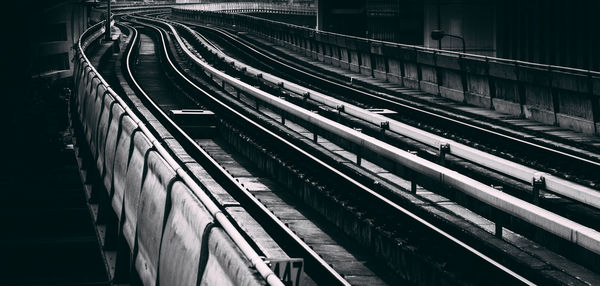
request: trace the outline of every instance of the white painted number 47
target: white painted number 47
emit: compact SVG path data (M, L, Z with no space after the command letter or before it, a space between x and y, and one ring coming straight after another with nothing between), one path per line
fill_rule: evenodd
M271 269L280 279L286 286L299 286L302 274L303 268L303 258L290 258L288 259L269 259Z

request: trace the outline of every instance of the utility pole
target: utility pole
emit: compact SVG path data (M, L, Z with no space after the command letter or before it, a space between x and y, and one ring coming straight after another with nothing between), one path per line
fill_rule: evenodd
M111 39L111 0L107 0L107 14L105 24L105 40L110 41Z

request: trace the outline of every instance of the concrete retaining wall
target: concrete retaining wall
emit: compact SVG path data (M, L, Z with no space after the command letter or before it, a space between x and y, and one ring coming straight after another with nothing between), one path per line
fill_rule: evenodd
M445 97L458 101L532 119L586 133L600 135L600 73L464 54L448 52L348 36L324 32L318 32L313 29L262 19L246 15L235 15L174 8L172 14L183 19L220 25L231 26L255 33L273 42L300 52L314 59L366 75Z

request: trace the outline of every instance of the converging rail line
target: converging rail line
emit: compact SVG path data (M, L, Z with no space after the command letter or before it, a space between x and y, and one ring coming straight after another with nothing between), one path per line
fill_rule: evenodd
M600 254L600 233L590 228L580 225L534 205L515 198L460 174L420 158L412 154L380 141L333 121L308 111L301 109L286 101L272 96L256 88L238 80L222 72L207 64L194 55L185 45L173 27L169 26L176 39L190 58L203 67L205 71L217 78L230 84L242 91L291 114L314 124L330 132L350 140L366 149L372 150L413 170L418 173L423 174L434 180L442 182L467 193L504 211L521 218L539 227L555 234L576 244L583 246L595 252ZM246 65L240 68L250 69Z
M307 270L319 273L314 276L327 277L319 281L321 283L327 283L333 285L348 285L342 277L335 271L304 242L259 202L255 197L250 194L246 188L220 165L203 149L199 147L191 137L190 137L162 111L138 84L128 63L127 67L130 79L134 84L138 92L142 94L149 104L153 105L153 110L160 115L161 120L166 123L165 125L177 132L178 139L187 141L186 146L195 146L194 154L197 155L196 159L204 164L202 165L209 169L212 175L219 179L218 181L230 191L235 192L244 196L242 201L246 203L246 207L251 207L247 204L253 204L255 212L260 212L257 216L261 218L266 227L278 230L273 230L287 245L294 244L297 246L291 246L297 251L301 250L303 253L302 257L306 260L307 266ZM173 63L166 46L163 32L153 26L147 26L156 31L160 36L161 46L168 62L173 71L178 74L180 78L194 86L196 91L210 97L211 95L199 86L192 82L185 74L181 73L174 63ZM133 47L128 53L128 57L127 62L130 63L130 58ZM246 117L246 121L251 121ZM325 275L329 272L329 276Z
M174 31L173 31L174 33L176 32ZM178 41L180 41L179 38ZM182 42L179 43L182 44ZM223 75L218 75L221 76ZM188 54L190 54L189 52ZM214 73L213 75L215 75ZM245 86L244 88L246 88ZM176 35L176 34L175 33L175 35ZM187 52L187 51L186 50L186 52ZM246 89L246 91L247 91L247 90ZM276 99L275 98L275 100L276 100ZM368 139L367 138L367 140L368 140Z
M143 11L132 8L131 13L123 11L116 25L128 35L117 54L106 52L107 43L97 41L104 31L103 21L87 29L76 46L75 95L71 100L71 120L80 137L76 142L91 152L81 160L94 187L90 191L99 237L107 263L118 278L131 273L132 284L217 283L282 285L286 283L310 285L374 285L404 282L415 284L439 282L505 285L563 283L599 281L596 262L600 254L600 233L592 220L600 209L600 191L596 189L600 162L595 153L585 149L569 150L572 145L531 139L510 128L485 129L485 120L470 123L468 117L419 102L415 103L367 84L346 84L343 77L323 70L311 74L311 66L284 55L252 35L237 34L226 28L181 22L164 10ZM113 67L107 69L112 88L87 58L97 45L105 45L100 51ZM549 192L576 202L574 210L539 203L541 193ZM302 260L305 269L292 278L273 267L279 258L289 262ZM514 190L527 190L518 194L488 185L505 179ZM404 150L405 146L423 146L418 153ZM387 114L372 110L384 107L399 114ZM511 150L524 156L511 161ZM551 161L562 160L560 167ZM512 145L496 151L500 145ZM473 269L457 266L462 263Z
M513 275L516 275L510 271L502 266L493 262L493 260L486 258L481 253L477 254L478 252L466 245L455 239L453 241L458 244L462 247L476 254L484 259L484 261L492 262L492 265L495 265L504 271L509 271L506 273L512 273L513 277L519 277ZM385 199L371 190L354 181L353 185L354 184L367 191L376 198L378 198L387 204L395 205L392 202ZM414 215L410 215L412 217L421 223L425 223L427 227L431 228L444 236L446 236L451 239L452 237L440 230L434 227L433 225L426 223ZM170 28L178 42L180 47L182 47L185 51L185 45L172 26L168 25L166 26ZM314 161L316 158L313 157L305 153L304 151L298 150L298 147L292 147L305 154L309 158ZM397 205L393 208L397 211L401 211L401 213L408 212L402 209ZM331 167L327 167L329 170L339 174L340 175L338 171L337 171ZM347 181L348 179L351 183L353 180L349 178L344 175L342 175ZM323 162L320 163L326 166ZM526 281L525 279L521 281ZM319 160L316 161L319 162Z
M500 271L505 273L512 279L516 279L524 282L531 283L493 260L465 244L438 228L428 223L394 203L388 200L361 184L342 174L334 168L317 159L313 156L303 151L298 147L258 125L259 130L262 130L261 133L265 133L283 143L302 155L311 161L319 164L323 167L330 173L332 172L357 188L361 189L368 194L374 199L380 202L376 204L383 204L399 213L406 215L415 220L420 224L433 231L439 236L444 237L461 248L471 253L480 259L489 263ZM178 44L183 50L187 49L183 41L173 27L169 24L161 24L168 28L176 39ZM153 20L137 17L137 19L153 22L161 23ZM231 108L225 105L221 106L227 110L231 110ZM184 80L194 85L192 81L183 77ZM215 97L205 93L204 95L211 98ZM243 119L250 122L248 118L244 116ZM211 100L218 102L221 100L215 99ZM186 76L179 72L177 73ZM257 123L252 124L257 126Z
M296 94L303 95L317 102L351 115L382 128L408 137L444 152L475 163L527 183L531 183L543 180L545 184L544 189L600 209L600 192L595 190L540 171L487 153L446 138L429 133L379 114L374 113L349 103L333 98L322 93L302 86L256 69L226 55L208 44L201 38L196 35L199 42L212 53L218 56L238 70L243 70L246 74L259 78ZM453 122L462 125L458 128L468 127L467 133L477 129L476 134L485 134L506 142L506 146L517 144L525 149L541 153L545 156L550 156L559 160L570 160L572 165L583 170L589 170L593 174L600 174L600 163L581 157L526 141L521 139L491 131L462 122L454 120ZM436 116L436 121L446 121L451 119L447 117L434 114L430 112L420 111L430 116ZM367 96L373 95L348 87L344 87L352 92ZM299 72L306 76L310 75L287 65L287 68ZM322 80L328 84L340 86L342 85L330 81ZM263 54L249 47L256 54ZM415 109L404 105L403 108ZM192 30L186 30L192 35ZM276 62L272 58L270 62ZM385 102L390 103L390 99Z
M562 148L559 143L541 142L532 137L524 137L520 134L507 129L494 126L493 130L476 119L477 124L466 121L474 119L454 114L440 114L424 109L424 104L418 105L391 95L392 91L384 88L368 87L355 82L349 85L342 75L334 75L315 66L310 66L301 63L289 55L282 54L280 50L260 42L256 39L243 34L235 34L223 28L206 26L185 22L191 26L207 32L212 33L231 43L235 43L235 47L245 53L269 63L263 66L275 66L280 73L290 80L305 82L313 86L328 86L323 90L335 91L336 95L344 94L343 98L383 106L403 114L409 113L422 120L440 125L462 134L472 134L468 137L476 138L480 136L492 138L488 141L499 141L503 143L498 145L516 145L514 149L527 151L521 151L525 156L529 152L534 153L536 161L544 157L558 158L562 161L571 162L570 166L580 168L579 172L585 172L590 175L592 180L598 180L597 175L600 170L600 156L580 149L573 144ZM283 80L271 77L263 79L274 84L281 84ZM219 52L213 46L211 52ZM223 57L227 62L231 57ZM223 52L218 54L223 56ZM300 92L310 92L304 90Z

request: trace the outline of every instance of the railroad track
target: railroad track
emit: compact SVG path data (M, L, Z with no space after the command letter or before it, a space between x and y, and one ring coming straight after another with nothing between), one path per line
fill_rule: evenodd
M219 28L200 26L195 26L203 31L221 37L221 42L227 45L228 51L237 50L238 54L245 55L244 60L248 59L265 70L281 74L281 79L292 79L296 82L310 87L305 92L315 89L319 92L323 91L336 98L367 108L385 107L398 113L385 116L415 126L428 131L432 131L451 140L457 140L507 159L536 168L541 172L546 172L571 180L575 180L593 188L599 188L597 183L600 170L600 155L577 147L578 143L571 141L566 146L554 141L535 142L538 134L515 134L516 132L496 126L483 126L489 122L472 123L476 119L460 117L456 114L452 115L439 114L429 111L433 107L427 106L416 107L408 101L385 95L378 91L365 89L358 86L348 86L341 77L333 78L325 74L310 70L305 66L279 55L273 55L272 50L252 44L238 36ZM274 84L283 81L280 79L268 79ZM502 167L495 167L487 165L496 171ZM591 146L586 146L593 151L599 151ZM485 162L474 161L485 166ZM511 177L520 177L516 175Z
M483 153L476 153L482 158L474 159L470 159L485 166L486 164L485 159L491 161L491 164L487 164L491 168L500 169L509 165L511 163L507 162L501 163L496 166L492 166L496 163L494 157L485 156ZM573 191L572 195L568 193L564 195L576 200L580 200L582 199L577 197L582 193L577 190L577 186L572 184L569 186L564 185L569 183L561 183L564 184L560 187L567 189L571 188ZM258 70L253 69L252 71L248 72L249 77L267 78L267 75L263 74ZM512 174L508 171L504 170L505 174L514 177L522 177L524 182L526 182L534 176L529 177L527 176L524 177L521 175L513 173ZM525 169L519 169L520 165L511 165L517 168L517 172L522 172L527 173L530 175L539 170ZM287 82L283 82L281 81L277 82L278 78L274 78L268 75L270 77L266 81L275 82L283 86L287 85ZM220 53L217 57L228 62L234 63L232 59L222 55ZM596 192L590 189L585 189L584 194L585 193L592 194L592 196L596 196L595 194ZM327 104L331 105L336 104L344 104L338 101L333 101L333 103L328 102ZM444 139L442 138L432 137L436 139L436 143ZM297 86L292 88L287 88L290 90L297 89ZM377 122L379 123L382 121L381 117L377 119L381 121ZM589 202L589 204L594 205L594 202ZM324 101L328 100L327 98L322 100ZM365 120L371 120L370 117ZM209 44L213 47L215 45ZM309 88L304 90L310 90ZM502 164L508 164L503 166ZM341 107L346 107L345 105ZM415 131L414 129L411 131ZM426 139L422 140L425 141ZM240 65L243 66L243 64ZM312 93L311 96L312 98ZM367 116L369 115L364 115ZM376 122L371 122L374 123ZM419 132L414 132L417 133ZM416 134L419 135L421 134Z
M597 148L587 146L583 149L578 147L576 142L571 141L566 144L557 142L558 137L551 140L538 141L539 132L533 134L513 131L497 125L490 127L491 122L483 122L478 118L466 117L460 114L451 114L436 107L419 105L409 101L357 85L348 86L342 75L335 77L314 70L314 67L308 67L279 54L273 54L273 48L269 49L263 46L257 47L256 43L251 44L240 37L219 28L196 26L203 31L216 35L236 45L228 45L228 50L237 50L238 54L245 54L244 59L261 59L262 61L250 60L268 71L275 71L284 78L293 79L318 90L323 91L322 86L327 86L326 91L336 97L365 106L378 107L384 106L399 113L388 116L394 119L408 123L483 150L564 178L575 180L593 188L598 188L598 175L600 164L600 159ZM437 112L447 114L438 114L431 111L432 109Z
M476 257L475 260L482 259L486 264L490 262L492 266L491 268L496 270L491 272L488 271L484 273L496 273L500 268L500 273L505 273L500 277L513 277L509 279L517 278L517 280L521 279L519 275L515 275L510 271L491 259L480 253L474 249L470 247L465 243L434 226L419 218L415 215L402 208L398 208L398 204L394 207L394 202L376 193L373 189L363 185L342 173L334 167L329 166L329 168L321 166L318 170L321 171L327 171L333 175L336 175L347 181L346 183L350 182L354 191L367 192L370 193L366 197L370 200L377 199L382 200L389 205L385 205L385 203L380 202L376 202L377 207L385 207L386 211L390 211L396 215L410 216L409 220L416 220L413 223L417 222L417 224L421 223L420 228L424 228L434 232L437 240L440 235L451 242L446 241L443 245L449 244L453 247L457 247L463 251L467 250L466 251L471 253L471 255L475 254ZM161 37L167 37L171 36L175 38L172 44L176 45L182 52L178 57L187 57L186 61L193 64L186 67L194 66L197 68L200 66L193 57L199 54L194 52L189 50L191 40L190 38L184 39L178 35L176 29L169 25L164 23L158 22L153 22L152 25L156 25L160 26L159 30L162 29L166 30L168 32L161 32ZM217 80L221 85L221 92L229 90L234 94L243 89L238 86L235 89L230 86L225 86L227 85L238 84L235 80L227 81L226 85L225 83L225 76L221 74L218 74L212 71L206 73L207 67L202 67L202 68L206 74L199 76L195 77L191 77L182 81L187 81L189 85L199 87L197 84L199 80L203 80L205 86L210 80L210 78L218 78ZM264 99L261 103L261 109L263 113L270 113L274 115L280 122L284 118L290 121L294 121L298 119L303 114L297 115L289 115L281 116L277 117L276 115L281 113L281 108L274 108L270 106L263 107ZM301 158L301 156L310 159L315 159L315 155L310 155L303 151L301 147L295 146L296 150L292 153L297 156L290 156L292 157ZM190 75L183 75L187 72L183 71L182 66L187 66L184 64L179 64L171 61L173 71L179 70L177 73L183 78ZM273 137L273 132L266 131L264 127L255 126L258 132L255 133L259 134L264 135L269 135L269 132ZM246 94L241 96L243 100L241 101L247 103L254 104L257 102L249 99L252 97ZM272 150L279 150L283 149L279 146L279 144L271 143ZM423 245L435 245L440 243L433 240L428 240L427 243L423 243ZM222 106L220 108L226 111L232 112L233 108ZM255 90L243 90L242 94L243 93L247 93L256 92ZM214 103L225 99L211 99ZM154 21L156 20L145 19L139 18L139 20L147 21ZM365 193L356 193L361 197L365 197ZM210 99L210 94L205 93L204 95L208 96ZM238 115L237 119L244 118ZM310 130L305 130L303 131L310 133ZM248 128L248 126L244 124L244 128ZM308 168L314 168L314 166L308 166ZM168 56L168 51L164 53ZM215 91L215 87L213 87L212 91ZM235 103L231 102L232 105L235 106ZM177 57L175 54L173 58ZM227 178L230 180L233 178ZM308 269L308 263L307 265L307 271ZM236 108L240 108L239 106ZM260 138L261 136L257 136ZM359 137L362 135L358 135ZM215 166L215 168L219 168Z
M457 112L451 113L447 108L414 98L408 98L400 92L396 92L392 89L351 82L347 75L337 74L299 60L291 55L247 35L237 33L221 28L196 25L191 25L204 32L219 37L226 44L229 51L234 51L255 63L268 71L273 71L287 79L292 79L315 88L326 86L323 90L337 97L345 100L359 102L364 105L384 106L405 116L390 115L411 123L419 122L420 126L434 131L438 129L446 136L465 138L464 142L471 142L488 145L486 151L493 151L497 154L505 154L511 159L516 160L542 168L546 167L549 172L567 177L576 178L595 188L599 187L600 158L599 147L580 143L541 132L537 132L505 124L499 120L490 121L489 118L474 116L470 114ZM559 158L561 162L551 161Z
M301 255L306 264L306 271L320 283L335 285L348 285L342 277L336 272L332 268L295 234L253 197L245 187L220 165L204 150L196 147L195 141L189 137L183 136L183 132L174 122L170 120L166 113L172 105L166 105L154 104L154 99L173 100L177 98L168 95L172 90L163 86L170 84L164 82L165 77L161 78L162 84L155 85L156 75L152 76L152 71L145 66L138 65L137 68L143 70L136 73L130 72L129 78L136 90L152 108L153 112L170 130L176 134L180 142L190 150L196 160L202 163L202 166L208 169L211 175L215 177L220 184L229 191L234 193L236 198L241 199L247 208L254 208L254 212L269 229L279 237L278 242L288 246L290 253ZM174 71L179 72L169 58L169 52L164 40L165 32L153 25L145 24L146 28L160 37L161 44L157 46L166 57ZM196 92L207 94L204 90L196 86ZM146 34L141 34L142 40L150 40ZM177 108L189 108L189 105L176 105ZM147 44L140 49L152 47L154 43ZM126 64L131 65L133 59L128 59ZM159 58L155 58L153 64L157 64ZM135 69L129 66L129 70ZM181 73L182 79L186 79ZM308 286L311 283L309 279Z
M510 279L507 281L511 281L511 279L516 279L514 278L519 276L517 275L516 275L510 271L509 271L498 264L494 263L493 260L489 260L487 257L487 261L484 255L480 256L476 255L476 256L475 260L484 258L483 259L488 265L488 266L485 267L490 267L489 264L488 263L492 262L491 267L497 269L494 271L489 271L486 273L496 273L500 268L500 272L505 274L499 276L505 281L504 279ZM412 215L410 219L413 219L424 224L426 229L430 229L428 230L433 232L438 234L433 237L439 237L441 234L443 238L444 237L445 237L442 231L440 230ZM460 245L458 246L459 250L461 248L466 249L471 251L471 256L474 252L476 254L478 253L477 252L465 245L461 243L457 240L453 240L451 236L448 236L448 234L444 234L447 236L446 239L447 241L450 237L450 245L455 245L452 247L456 248L456 244ZM342 175L333 168L322 164L321 162L322 166L319 168L321 169L325 168L325 170L329 169L328 172L332 173L338 173L338 176L340 176L344 179L348 181L352 182L352 179ZM263 128L265 127L254 127L259 129L257 133L259 134L263 133L268 136L270 132L269 132ZM297 147L296 146L294 152L302 154L304 152L304 156L309 158L312 157L301 150ZM369 191L368 189L361 185L354 182L354 188L361 188L366 190L364 191ZM407 212L396 206L396 212L405 212L404 215L411 215L409 212ZM232 184L232 178L229 178L228 182L223 182L226 184ZM220 107L226 110L227 110L232 108L225 106L227 105L222 105L224 106ZM221 176L226 176L227 172L223 172L221 169ZM378 196L374 194L375 193L371 191L371 195L372 195L376 197ZM431 245L439 245L439 243L431 243ZM203 94L209 97L212 97L208 94ZM206 157L203 161L207 160L211 161L207 158ZM308 262L307 264L307 270L309 269ZM190 80L190 85L194 82ZM166 35L165 33L161 33L161 35ZM214 168L219 168L218 166L214 166ZM280 142L276 144L278 145L282 142ZM272 136L273 138L272 132L270 136ZM291 143L287 143L288 146ZM251 200L251 197L247 198ZM388 209L391 206L387 206ZM443 244L448 244L448 242L447 242ZM285 140L282 141L285 143ZM217 101L219 100L214 100ZM314 157L313 160L314 162ZM435 238L438 239L440 238ZM312 274L315 275L317 274Z
M271 84L273 93L288 95L282 90L299 95L310 94L310 99L318 98L313 101L313 109L330 109L329 118L335 118L337 114L346 112L352 117L358 117L360 121L371 123L371 134L378 134L381 123L387 123L388 130L425 144L421 153L423 157L437 160L436 155L442 154L440 143L445 143L449 153L474 164L465 165L459 162L457 171L468 172L479 180L495 185L504 185L504 191L524 199L531 199L534 203L539 204L538 187L531 187L532 180L542 184L541 188L570 200L579 201L583 206L581 210L574 210L571 206L565 207L565 200L549 195L542 195L551 199L542 202L543 206L556 212L564 212L575 220L595 228L599 227L596 219L598 212L592 208L599 208L598 191L588 186L595 186L598 164L593 157L597 155L583 150L564 152L564 148L555 149L532 142L530 138L519 138L512 135L501 134L494 130L491 131L466 123L451 119L453 123L459 122L458 126L452 126L452 130L464 129L469 139L458 138L459 142L449 139L451 143L438 135L424 132L398 121L393 116L386 122L386 117L369 114L360 108L374 101L369 93L344 85L336 84L317 76L310 75L259 51L220 29L203 27L218 34L234 43L235 49L246 46L243 53L248 61L257 62L256 58L265 59L269 64L259 63L270 70L274 66L282 68L284 76L296 73L310 78L310 88L304 88L277 77L265 74L259 70L249 68L240 72L241 63L234 63L239 67L228 70L237 76L245 77L246 81ZM314 88L319 82L335 86L332 90L347 89L345 94L361 93L362 97L358 95L347 101L337 101L322 94L314 96ZM211 59L210 53L218 55L212 57L231 63L236 61L218 50L219 48L197 34L199 43L198 50L209 49L209 53L203 54ZM426 110L419 110L413 107L408 107L414 112L437 118L439 122L446 122L449 117L436 115ZM402 148L415 149L415 145L402 140L385 140ZM426 130L434 129L446 135L446 131L441 132L439 128L424 124ZM492 150L503 157L487 155L485 150ZM358 98L364 98L354 105L349 112L347 107ZM584 181L584 185L570 182L574 177L577 182ZM504 158L518 159L515 164ZM487 138L476 142L469 138ZM539 157L544 158L545 163L539 165ZM359 122L359 127L363 127L365 122ZM500 174L490 176L490 171ZM490 145L484 145L491 141L497 141ZM380 93L375 93L376 102ZM461 140L471 144L460 144ZM407 114L404 109L398 113ZM469 147L474 144L478 149ZM510 150L519 150L515 154ZM570 163L561 164L562 160ZM484 171L478 166L485 166ZM544 172L552 173L557 176L550 175ZM465 124L471 128L463 128ZM408 123L415 122L414 118ZM565 172L565 165L569 166ZM424 125L419 122L418 126Z

